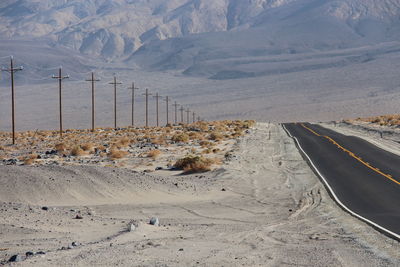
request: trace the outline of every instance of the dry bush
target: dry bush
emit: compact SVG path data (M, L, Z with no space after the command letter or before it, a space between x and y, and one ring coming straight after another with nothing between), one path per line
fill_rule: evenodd
M119 148L123 148L128 146L130 145L132 141L127 137L123 137L119 139L115 142L115 146Z
M205 154L209 154L213 151L212 150L211 148L208 148L204 150L200 153Z
M81 147L84 151L89 152L93 152L95 147L96 146L92 143L84 143L86 144L82 144Z
M166 144L165 135L161 135L163 136L160 136L156 138L151 139L151 143L155 145L162 145Z
M204 133L198 132L190 132L189 135L190 139L193 140L205 140L205 138Z
M188 135L184 133L179 133L181 134L176 134L172 136L171 140L174 142L180 142L185 143L189 142L189 137Z
M55 150L59 151L57 152L62 152L66 150L67 149L67 145L66 147L65 143L59 143L55 145Z
M108 155L109 158L113 160L117 159L121 159L125 157L129 154L128 152L115 149L112 149Z
M375 124L379 124L381 126L396 126L400 125L400 115L384 115L382 116L366 118L357 118L357 121L367 122Z
M28 156L24 159L24 165L31 165L35 162L38 157L38 155L36 154L32 154Z
M161 151L156 149L154 150L152 150L147 153L147 157L155 159L161 155Z
M71 151L71 155L74 156L82 156L87 155L87 152L83 150L80 146L75 146Z
M216 148L212 149L212 151L213 153L217 153L221 151L221 149L217 148Z
M185 173L191 173L206 172L211 170L211 166L214 164L214 160L199 156L187 156L183 158L178 160L174 165L175 168L179 169L184 170Z
M202 141L198 144L200 144L200 146L204 148L213 146L213 143L209 141Z
M210 132L209 138L208 136L209 140L217 141L220 141L224 139L224 135L222 133L215 131L211 133Z

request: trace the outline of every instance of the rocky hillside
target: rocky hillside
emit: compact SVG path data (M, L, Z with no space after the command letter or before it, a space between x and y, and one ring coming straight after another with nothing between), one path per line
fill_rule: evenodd
M198 33L232 32L232 35L206 34L199 38L215 42L218 47L228 38L231 46L241 46L244 37L249 51L244 52L253 55L258 53L289 52L317 49L337 48L364 44L368 42L380 42L399 38L399 0L248 0L120 0L114 1L98 0L6 0L0 3L0 38L30 40L37 38L44 39L53 46L67 47L81 53L106 59L126 59L143 46L160 46L157 41L178 37L187 37ZM202 48L201 44L191 42L190 36L188 40L184 38L184 46L193 45ZM226 53L231 53L235 50L231 49ZM207 45L204 49L212 49Z

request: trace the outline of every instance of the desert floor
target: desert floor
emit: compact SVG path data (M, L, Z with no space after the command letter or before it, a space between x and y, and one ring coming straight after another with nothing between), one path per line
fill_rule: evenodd
M29 251L39 253L13 265L18 266L400 266L399 243L383 235L343 211L333 202L320 182L300 155L293 142L279 125L260 123L233 145L231 158L212 172L192 175L147 173L120 168L78 165L54 166L50 165L32 166L0 166L0 262L5 263L14 254L24 255ZM160 225L156 226L148 224L151 217L158 217ZM131 224L138 226L132 231L128 230Z

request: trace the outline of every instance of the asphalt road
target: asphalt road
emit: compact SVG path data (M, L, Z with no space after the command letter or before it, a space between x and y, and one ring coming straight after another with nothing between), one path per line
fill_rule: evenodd
M296 124L284 124L285 128L289 131L292 136L296 137L301 147L310 158L312 162L329 185L338 199L349 209L353 212L394 233L400 236L400 157L377 147L366 141L357 137L351 136L346 136L320 126L307 123L298 123Z

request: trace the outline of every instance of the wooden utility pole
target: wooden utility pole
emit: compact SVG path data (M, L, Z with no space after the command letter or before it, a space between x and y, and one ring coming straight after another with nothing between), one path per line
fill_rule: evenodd
M197 122L195 121L196 113L194 112L192 113L193 119L193 123Z
M95 79L95 76L93 71L91 74L91 78L86 80L86 81L91 82L92 98L92 132L94 132L95 126L95 82L97 82L101 80L99 79Z
M62 73L62 67L60 67L59 70L58 76L53 75L52 77L53 79L57 79L59 83L59 114L60 132L60 137L62 137L63 131L62 111L62 80L70 78L69 77L69 75L63 76Z
M182 105L180 109L179 109L181 113L181 123L185 122L184 121L184 117L183 113L185 109L184 108Z
M114 81L108 84L114 85L114 129L118 128L117 127L117 85L121 85L122 84L121 82L117 82L117 79L115 75L114 77Z
M190 112L192 112L188 109L186 110L187 116L187 124L191 123L190 122L190 118L189 120L190 116Z
M177 110L178 111L177 107L178 109L179 104L177 104L176 100L173 105L175 110L175 124L177 124L177 112L178 114Z
M170 99L169 96L166 96L165 100L166 102L166 120L167 122L166 124L168 127L169 123L169 103Z
M202 121L201 120L200 116L198 116L197 119L198 122Z
M146 127L148 127L148 97L151 95L153 95L148 92L148 89L146 89L146 93L144 94L142 94L146 96L146 103L145 107L146 111L145 110L146 118Z
M14 73L18 71L22 71L23 69L23 67L22 66L15 68L14 67L13 60L13 56L10 56L10 68L3 68L0 70L10 73L11 79L11 88L12 114L12 143L14 146L15 142L15 98L14 77Z
M133 81L131 87L127 88L131 90L132 90L131 109L131 126L134 127L134 109L135 99L135 95L134 91L137 90L139 90L139 88L136 88L134 83Z
M155 96L153 96L156 100L156 126L159 127L159 98L161 98L161 97L158 92L157 92Z

